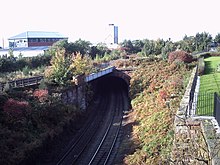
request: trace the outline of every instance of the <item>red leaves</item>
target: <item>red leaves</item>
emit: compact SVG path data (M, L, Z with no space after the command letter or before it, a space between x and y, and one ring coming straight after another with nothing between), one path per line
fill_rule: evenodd
M180 62L184 62L188 63L192 62L193 58L192 60L192 56L187 53L188 52L182 51L172 51L174 52L170 52L168 56L168 62L171 63L175 61Z
M159 96L162 100L166 100L168 97L168 95L166 91L162 90L159 92Z
M48 90L44 90L40 89L39 90L35 90L33 94L33 96L37 98L40 102L43 102L47 99L48 95Z
M22 117L24 115L24 111L25 112L29 109L30 109L29 103L25 101L21 101L15 100L11 98L7 100L3 107L3 111L5 112L9 115L13 117L17 117L15 118Z

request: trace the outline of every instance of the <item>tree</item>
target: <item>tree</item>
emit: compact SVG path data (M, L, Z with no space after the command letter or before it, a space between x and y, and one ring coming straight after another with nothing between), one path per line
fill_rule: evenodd
M50 81L56 83L54 84L64 85L68 84L70 81L72 76L71 71L72 68L70 68L71 62L71 56L65 54L65 50L63 49L58 48L55 53L52 57L51 62L51 69L48 74L47 77Z
M149 56L149 55L154 53L154 41L152 40L145 39L144 41L143 39L144 45L141 52L144 56Z
M212 41L212 37L209 33L205 32L201 33L197 33L195 37L196 49L196 51L205 51L203 50L207 51L208 50L208 46Z
M180 49L184 50L185 51L190 53L195 51L196 50L196 46L195 37L193 36L189 36L185 35L183 39L183 41L182 39L179 43L180 45Z
M220 43L220 33L218 33L215 37L214 41L218 43Z
M71 53L77 54L79 51L82 55L89 54L91 50L91 45L92 45L89 41L85 41L85 40L80 39L73 42L68 43L68 41L66 40L59 41L54 44L53 45L51 49L50 48L50 53L53 54L56 52L57 48L59 49L63 49L65 50L65 54L73 54Z
M158 40L154 41L154 54L157 55L161 54L162 50L162 49L165 45L165 41L162 39L156 39Z
M175 43L171 43L173 42L169 40L167 41L166 41L165 45L162 49L162 53L161 51L162 57L165 61L168 57L169 52L174 51L176 48L174 44Z
M127 54L132 54L134 52L134 48L131 40L125 40L120 44L121 46L122 47L123 47Z
M78 52L78 53L75 54L77 55L73 55L72 62L70 66L70 68L73 74L73 76L84 74L88 74L91 73L92 69L92 60L88 55L84 55L84 56Z
M92 46L91 48L90 55L93 59L96 58L97 55L101 57L103 57L105 53L109 53L108 54L112 51L106 46L107 45L103 43L99 43L95 46Z
M91 47L89 46L93 45L88 41L86 41L84 40L80 39L74 42L75 49L74 52L76 54L79 52L83 55L89 54L91 50Z
M134 40L133 42L132 40L133 49L133 53L136 53L141 52L142 48L143 48L144 44L142 40Z

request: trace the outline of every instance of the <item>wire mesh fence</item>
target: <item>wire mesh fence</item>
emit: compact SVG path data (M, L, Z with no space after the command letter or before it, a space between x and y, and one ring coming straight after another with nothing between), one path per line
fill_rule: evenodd
M198 99L196 99L194 100L194 104L196 104L196 115L201 116L213 116L214 114L214 93L194 93L194 97Z

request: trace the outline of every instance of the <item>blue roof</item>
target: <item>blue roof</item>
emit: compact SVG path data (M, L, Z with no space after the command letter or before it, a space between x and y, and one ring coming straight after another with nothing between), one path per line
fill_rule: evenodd
M9 38L9 40L19 39L32 38L67 38L67 37L57 32L51 32L35 31L26 31L28 32L24 32L17 35Z
M48 50L49 48L49 46L38 46L36 47L19 47L11 48L13 51L28 51L43 50ZM10 48L7 49L0 49L0 53L2 51L8 51L9 49Z

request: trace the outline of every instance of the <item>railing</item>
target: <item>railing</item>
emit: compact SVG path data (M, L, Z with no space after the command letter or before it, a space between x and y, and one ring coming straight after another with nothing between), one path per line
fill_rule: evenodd
M87 76L86 75L85 82L88 82L98 78L102 76L107 74L112 73L115 68L114 66L112 67L110 67L102 70L96 73L93 73Z
M9 88L16 88L30 86L35 85L40 83L40 82L43 78L43 76L38 76L29 78L14 80L15 81L10 81L6 83L0 83L0 91L2 91L7 87L5 86L9 85Z
M214 93L194 93L195 98L197 98L194 103L195 105L196 103L196 115L201 116L212 116L214 115L213 111L214 113Z
M14 81L10 81L6 83L0 83L0 91L2 91L7 87L5 86L9 86L9 88L17 88L29 86L35 85L39 84L42 79L44 79L44 77L42 76L37 76L35 77L27 78L15 80ZM83 81L88 82L105 75L111 73L116 68L113 66L111 67L109 67L102 70L96 73L93 73L87 76L86 76L84 80L81 80L82 79L81 77L83 76L78 76L77 78L78 82L80 79L80 82Z

